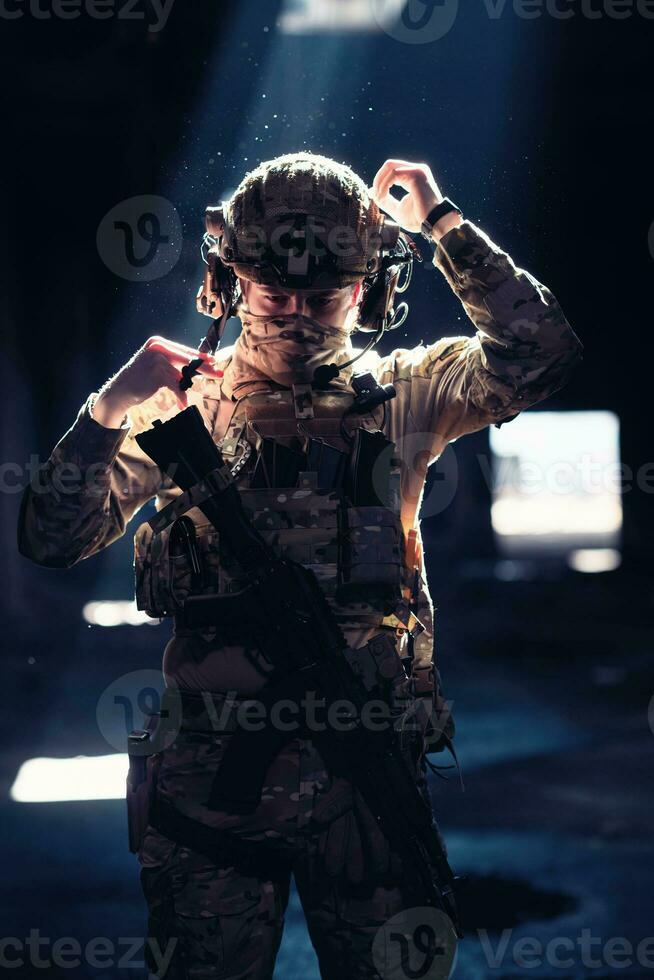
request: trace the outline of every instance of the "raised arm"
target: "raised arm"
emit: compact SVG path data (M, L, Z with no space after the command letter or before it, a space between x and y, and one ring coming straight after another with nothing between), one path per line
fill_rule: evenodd
M479 228L455 214L449 214L431 231L436 247L433 264L443 272L477 331L473 337L451 337L408 350L398 349L386 359L392 380L405 385L406 427L433 436L433 456L439 455L445 444L463 434L512 417L561 388L580 359L583 348L552 293L525 270L517 268L510 257ZM388 160L375 179L377 201L408 230L419 230L428 213L444 199L427 165ZM400 203L390 195L390 187L397 182L410 191Z
M434 405L439 435L450 440L462 434L511 417L562 388L580 359L583 348L551 291L528 272L515 266L510 257L491 241L486 234L467 220L443 237L437 247L433 262L443 272L477 330L475 336L441 341L436 345L440 365L438 389Z
M18 546L21 553L38 564L48 567L67 568L92 555L122 536L128 521L139 508L155 495L161 483L161 471L138 456L138 447L129 436L131 424L116 428L105 427L93 418L92 407L97 395L94 391L83 404L74 423L57 444L46 462L35 475L23 493L18 522Z
M180 368L198 353L156 336L150 339L100 392L90 394L79 411L76 421L57 444L48 459L39 469L23 492L18 522L18 548L23 555L45 567L66 568L96 553L123 535L129 519L170 480L140 449L133 437L155 418L187 403L187 394L179 390ZM199 372L213 378L222 375L208 355Z

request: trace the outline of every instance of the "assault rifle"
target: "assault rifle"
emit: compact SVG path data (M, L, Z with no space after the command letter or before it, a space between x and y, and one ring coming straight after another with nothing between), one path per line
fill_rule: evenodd
M448 914L458 937L462 936L453 891L454 878L427 800L423 797L400 747L398 734L391 724L374 730L362 724L362 714L370 692L348 662L348 645L314 573L299 563L280 558L252 524L230 471L194 405L165 422L155 421L153 428L136 436L137 443L148 456L177 483L184 493L149 521L156 534L190 508L198 506L218 532L228 554L240 564L247 586L238 593L195 597L199 618L219 626L222 619L233 624L247 611L247 624L254 628L260 650L274 668L259 697L269 718L271 708L282 699L292 699L295 705L308 697L322 700L327 708L339 701L339 725L309 732L326 764L357 787L390 846L402 858L405 876L415 884L422 900ZM291 735L280 726L267 725L260 730L239 727L231 737L208 801L209 808L237 813L250 812L258 805L267 766ZM343 704L353 707L348 717L342 710Z

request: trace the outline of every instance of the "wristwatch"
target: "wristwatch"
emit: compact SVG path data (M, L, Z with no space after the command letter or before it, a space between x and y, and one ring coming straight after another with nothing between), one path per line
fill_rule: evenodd
M421 234L429 240L433 242L432 232L436 223L448 214L454 212L462 215L461 209L450 200L446 198L439 204L434 207L422 224L421 229Z

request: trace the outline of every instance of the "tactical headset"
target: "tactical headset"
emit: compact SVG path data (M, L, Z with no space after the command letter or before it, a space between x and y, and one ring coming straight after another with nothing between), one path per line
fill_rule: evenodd
M197 296L197 308L199 312L212 318L213 322L199 348L202 353L214 353L219 346L228 319L234 315L242 292L233 265L250 266L259 273L264 269L271 282L283 288L316 290L330 287L319 284L319 273L333 271L335 266L334 254L328 251L322 261L305 250L298 252L298 237L307 242L306 227L300 228L307 215L293 215L293 235L288 237L289 247L285 252L281 246L274 251L270 248L256 258L238 253L231 243L235 241L234 231L226 220L226 201L219 206L207 208L205 218L206 228L201 247L201 254L206 267L204 279ZM363 289L355 330L374 335L355 360L376 344L385 332L397 328L405 322L408 312L408 304L402 301L396 311L393 305L396 292L402 294L408 289L412 276L414 258L422 263L423 258L416 244L398 225L383 215L375 253L367 262L368 275L362 277Z

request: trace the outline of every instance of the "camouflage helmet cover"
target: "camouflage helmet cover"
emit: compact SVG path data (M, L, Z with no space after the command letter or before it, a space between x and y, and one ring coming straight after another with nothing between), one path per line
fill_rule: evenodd
M246 175L225 206L225 227L219 250L221 260L232 267L237 276L257 283L310 288L341 288L355 283L374 273L379 268L380 234L385 217L370 196L364 181L348 166L308 150L284 155L262 163Z

